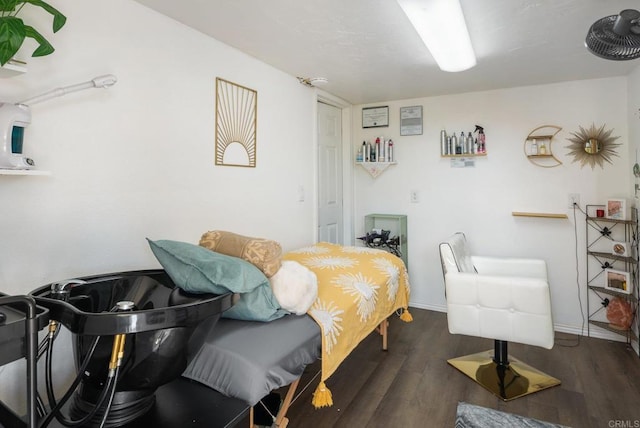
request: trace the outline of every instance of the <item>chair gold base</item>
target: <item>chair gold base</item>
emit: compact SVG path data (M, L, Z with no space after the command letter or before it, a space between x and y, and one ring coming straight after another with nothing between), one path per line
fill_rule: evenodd
M560 385L561 381L538 370L515 358L510 357L508 365L497 364L493 359L493 351L487 351L448 360L448 363L503 400L508 401L555 386Z

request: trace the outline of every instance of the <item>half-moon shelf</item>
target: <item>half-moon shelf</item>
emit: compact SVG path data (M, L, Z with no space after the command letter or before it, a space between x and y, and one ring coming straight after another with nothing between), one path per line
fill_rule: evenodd
M531 131L525 140L524 145L524 151L527 158L530 162L540 167L549 168L558 166L562 164L562 162L554 156L551 146L553 137L562 130L562 128L554 125L543 125ZM542 143L546 145L546 153L542 154L531 154L531 146L535 138L537 143Z

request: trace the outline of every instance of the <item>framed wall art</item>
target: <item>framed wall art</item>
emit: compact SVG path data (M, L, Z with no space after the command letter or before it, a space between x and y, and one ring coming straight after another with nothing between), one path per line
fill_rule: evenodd
M389 110L388 106L381 106L379 107L368 107L362 109L362 128L389 127Z
M256 167L256 137L257 115L257 91L236 84L218 77L216 81L215 155L215 164L225 166Z
M400 136L418 135L422 135L423 131L423 121L422 106L413 106L409 107L400 107Z

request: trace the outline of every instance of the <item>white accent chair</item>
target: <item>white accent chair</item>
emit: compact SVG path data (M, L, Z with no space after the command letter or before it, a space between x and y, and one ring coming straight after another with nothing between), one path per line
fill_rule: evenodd
M554 344L554 335L550 296L545 260L474 256L469 253L464 233L458 232L440 244L439 248L446 290L448 328L450 333L494 339L494 355L489 351L449 360L449 363L504 400L508 400L560 384L559 380L546 375L514 358L509 359L507 346L509 341L551 349Z

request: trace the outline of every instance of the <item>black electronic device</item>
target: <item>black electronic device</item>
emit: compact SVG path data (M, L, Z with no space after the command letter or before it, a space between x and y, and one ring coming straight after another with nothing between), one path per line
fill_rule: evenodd
M593 23L588 32L584 43L590 52L599 57L610 60L629 60L640 58L640 11L629 9L625 9L618 14L604 17Z

